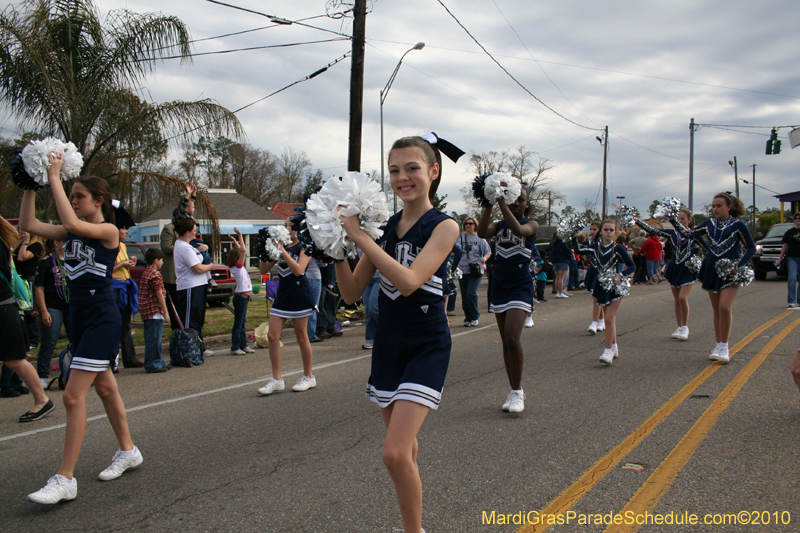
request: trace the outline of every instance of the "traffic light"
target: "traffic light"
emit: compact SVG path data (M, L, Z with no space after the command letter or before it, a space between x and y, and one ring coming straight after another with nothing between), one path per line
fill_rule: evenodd
M770 137L766 144L766 155L779 154L781 149L781 142L778 137L778 133L774 127L771 132Z

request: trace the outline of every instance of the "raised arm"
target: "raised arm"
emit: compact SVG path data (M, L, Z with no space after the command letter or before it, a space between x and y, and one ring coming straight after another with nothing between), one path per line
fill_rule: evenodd
M295 276L299 276L304 273L310 261L310 256L306 255L305 251L302 249L296 262L289 252L288 253L281 242L280 246L282 258Z
M634 223L649 233L662 237L671 238L671 232L657 227L653 227L647 224L643 221L637 219Z
M483 239L489 239L495 236L497 232L497 224L491 221L491 215L492 210L490 207L483 209L477 231L478 236Z
M27 190L24 191L20 209L20 215L19 226L21 230L35 234L43 237L62 241L66 239L68 233L64 226L59 226L41 222L35 218L35 204L36 192Z
M536 234L539 227L538 223L534 220L530 220L524 224L520 224L519 220L513 215L505 202L502 198L498 198L498 205L505 221L512 233L517 236L528 237Z
M335 264L337 284L340 292L345 302L349 305L358 301L362 296L364 291L375 273L376 268L365 252L359 259L354 270L352 270L347 260Z

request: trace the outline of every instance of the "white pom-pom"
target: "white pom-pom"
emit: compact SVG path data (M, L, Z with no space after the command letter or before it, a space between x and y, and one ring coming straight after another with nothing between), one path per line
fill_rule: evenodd
M505 203L508 204L515 202L519 196L521 191L521 184L518 179L507 173L501 173L497 172L488 176L485 181L484 194L487 200L493 202L502 197Z
M290 232L286 228L285 226L270 226L268 230L270 238L277 242L283 242L284 245L290 245L292 241Z
M316 246L333 259L342 260L357 253L355 244L348 239L340 221L340 216L359 216L361 229L373 239L378 239L383 235L382 227L389 218L388 203L380 185L365 175L357 172L349 172L343 177L334 177L327 180L320 191L311 196L306 205L306 213L307 225Z
M65 143L53 137L49 137L42 140L31 141L22 151L22 158L25 169L40 185L48 184L47 171L50 165L48 155L52 153L62 153L63 163L60 174L64 177L70 179L78 176L83 165L83 157L72 142Z

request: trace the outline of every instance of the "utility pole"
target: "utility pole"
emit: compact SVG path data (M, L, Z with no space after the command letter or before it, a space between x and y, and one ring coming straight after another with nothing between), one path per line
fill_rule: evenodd
M603 141L604 151L603 168L602 193L602 208L601 221L606 219L607 194L606 175L607 162L607 158L608 132L608 126L605 126L604 131L604 137Z
M551 207L552 203L551 196L551 191L548 191L548 226L552 225L551 224Z
M735 181L735 194L738 198L739 196L739 190L738 169L738 165L737 158L735 155L733 161L734 161Z
M690 148L689 171L689 183L688 204L688 208L693 214L693 169L694 147L694 141L695 125L694 118L691 118L690 123Z
M756 183L755 179L756 175L756 164L753 164L752 187L753 198L752 215L752 235L755 236L756 230Z
M348 171L360 171L362 134L363 100L364 70L365 46L366 0L355 0L353 12L354 21L352 43L351 79L350 88L350 114L348 160Z

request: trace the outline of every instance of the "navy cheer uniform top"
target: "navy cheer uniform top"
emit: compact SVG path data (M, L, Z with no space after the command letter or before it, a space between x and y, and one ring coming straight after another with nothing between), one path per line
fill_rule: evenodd
M112 283L112 275L119 248L108 249L98 240L69 233L63 247L65 273L70 293L70 312L72 323L73 360L70 368L96 372L102 372L110 367L115 368L118 355L121 335L121 314L116 304Z
M677 231L685 237L693 238L707 251L701 267L699 275L703 289L716 293L729 286L734 284L733 277L721 278L716 274L716 263L722 259L729 259L738 267L748 264L755 252L755 244L745 223L730 216L727 220L722 221L715 218L709 219L693 229L687 229L675 221L671 220Z
M494 270L492 277L492 295L489 309L490 313L503 313L511 309L520 309L528 313L532 313L533 287L533 280L530 270L530 266L536 239L535 235L524 237L515 235L510 229L505 220L496 221ZM530 219L525 217L519 221L520 225L526 224Z
M573 237L573 248L581 255L587 255L591 264L595 266L598 278L594 283L592 293L598 305L604 306L623 297L615 291L605 291L599 279L601 275L609 271L618 272L625 276L632 274L636 268L624 245L613 242L608 245L604 245L601 239L590 243L579 244ZM624 264L628 268L622 268Z
M671 287L677 288L694 283L697 279L697 274L693 273L686 265L687 261L694 255L694 241L690 238L684 237L675 230L670 230L652 227L641 221L637 220L635 223L651 234L666 238L669 246L672 252L672 257L668 260L664 270L665 276ZM680 223L675 219L672 225L677 227Z
M444 303L443 285L446 281L446 259L428 280L410 296L405 296L381 273L379 301L380 317L374 342L371 372L366 393L367 398L383 407L388 407L394 400L406 400L422 404L432 409L438 408L450 357L451 341ZM409 267L423 248L438 224L451 217L434 208L425 213L401 238L396 233L395 226L403 211L391 217L384 228L384 235L376 242L404 267Z
M280 278L278 288L271 313L281 318L296 318L307 317L314 313L316 302L312 302L311 290L305 272L298 276L294 275L286 262L282 258L278 264L278 269ZM303 249L302 244L298 243L285 249L297 263Z

